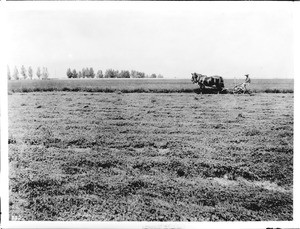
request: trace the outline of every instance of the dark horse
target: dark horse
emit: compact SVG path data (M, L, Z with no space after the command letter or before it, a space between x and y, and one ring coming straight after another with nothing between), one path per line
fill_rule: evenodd
M208 76L196 73L192 73L192 82L194 83L198 83L199 86L201 91L204 89L217 89L218 92L220 92L223 90L224 86L224 81L222 77L220 76Z

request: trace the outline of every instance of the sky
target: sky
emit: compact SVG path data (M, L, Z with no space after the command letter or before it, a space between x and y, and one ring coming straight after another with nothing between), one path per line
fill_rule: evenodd
M207 75L220 75L226 78L244 78L244 74L249 74L253 78L293 78L293 27L292 2L274 2L259 5L259 2L244 2L236 4L198 2L148 3L114 4L107 6L100 2L91 7L69 7L33 9L10 9L7 14L7 63L12 73L15 66L32 66L34 71L39 66L48 68L51 77L58 78L66 77L66 72L68 68L79 70L85 67L93 67L95 71L100 69L104 72L108 68L119 70L137 70L150 74L154 73L161 74L166 78L190 78L192 71Z

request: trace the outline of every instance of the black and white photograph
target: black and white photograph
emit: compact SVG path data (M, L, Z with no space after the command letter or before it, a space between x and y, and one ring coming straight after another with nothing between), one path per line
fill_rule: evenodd
M107 222L174 222L195 223L266 222L264 228L296 228L295 208L299 209L296 202L295 183L296 152L295 147L294 83L295 77L295 19L294 2L270 2L266 3L248 2L180 2L92 3L73 4L24 4L24 7L6 3L5 30L5 77L7 129L1 142L3 159L1 173L7 173L7 198L1 197L2 215L7 223L44 222Z

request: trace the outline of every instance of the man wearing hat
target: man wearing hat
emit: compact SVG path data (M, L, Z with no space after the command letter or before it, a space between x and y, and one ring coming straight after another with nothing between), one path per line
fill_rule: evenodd
M251 82L250 77L249 79L249 74L244 75L246 76L245 82L241 85L245 94L246 90L247 92L247 87Z
M251 81L249 77L249 74L244 75L246 76L245 83L251 83Z

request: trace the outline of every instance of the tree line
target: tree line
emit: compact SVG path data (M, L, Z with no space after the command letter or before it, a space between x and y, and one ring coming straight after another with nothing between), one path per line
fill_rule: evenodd
M127 70L122 70L120 71L112 69L107 69L103 74L102 70L98 70L96 74L93 69L94 68L84 68L80 71L76 71L76 69L71 70L70 68L69 68L66 73L67 77L70 78L162 78L164 77L160 74L154 74L148 75L143 72L138 71L134 70L129 71Z
M43 68L38 67L35 73L34 75L34 73L32 68L30 65L27 70L22 64L22 67L20 69L20 73L17 67L15 67L13 72L12 75L8 66L7 67L7 74L8 80L20 80L24 79L24 80L28 79L32 80L34 76L35 75L39 79L48 79L49 77L49 73L47 68L45 67L41 67Z
M70 68L68 69L66 74L68 78L162 78L164 77L160 74L156 74L154 73L150 75L146 74L146 73L134 70L129 71L127 70L122 70L120 71L112 69L107 69L103 74L102 70L99 70L95 73L92 67L90 68L84 68L80 71L77 72L76 69L71 70ZM15 67L12 74L8 65L7 68L7 74L8 80L24 80L28 79L32 80L33 78L42 79L48 79L49 77L49 73L47 68L45 67L38 67L35 73L30 65L27 70L23 65L22 65L19 72L19 70L15 65Z

